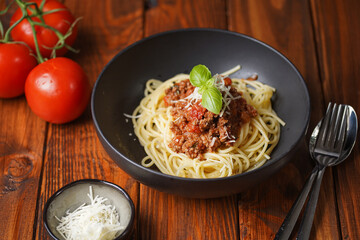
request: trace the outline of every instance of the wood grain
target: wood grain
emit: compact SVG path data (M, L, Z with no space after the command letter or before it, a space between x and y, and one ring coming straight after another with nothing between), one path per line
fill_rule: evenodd
M183 28L201 27L227 29L226 21L225 2L224 0L214 0L210 1L206 0L199 0L195 1L187 0L159 0L157 6L149 9L146 12L145 24L144 28L146 37L159 32Z
M109 157L103 149L96 135L89 109L82 116L70 124L56 125L50 124L47 136L44 164L44 172L41 185L41 192L39 200L38 216L37 220L38 224L36 235L36 239L50 239L41 221L42 210L47 199L61 187L75 180L93 178L110 181L124 188L129 193L136 207L139 193L139 184L120 169ZM142 12L143 6L141 1L131 1L130 5L127 1L94 1L85 2L79 1L66 1L65 3L75 16L83 18L79 26L79 34L76 47L80 49L80 54L71 54L67 56L78 62L84 69L88 76L90 83L94 84L103 67L117 52L142 37Z
M328 101L334 101L349 104L359 113L360 46L358 42L360 38L360 0L304 0L300 1L280 0L197 0L159 0L151 7L148 0L114 0L96 1L64 0L66 4L76 17L83 17L79 24L79 33L75 48L81 49L79 54L69 53L68 57L78 62L85 70L92 86L106 63L125 47L144 37L163 31L183 28L204 27L227 29L252 36L274 47L292 61L301 73L308 86L312 103L312 115L308 134L291 162L267 181L242 194L216 199L189 199L160 192L138 183L119 168L109 157L99 142L91 119L90 108L78 119L71 123L62 125L48 124L33 114L27 105L25 97L0 100L0 239L50 239L44 228L42 221L43 207L50 195L66 184L79 179L90 178L102 179L118 184L126 190L134 201L137 213L133 239L262 239L272 239L301 189L313 165L307 150L309 134L322 116ZM324 177L314 223L310 239L358 239L360 235L360 190L360 148L358 143L349 159L335 168L327 170ZM6 27L12 12L0 18ZM0 0L0 10L10 1Z
M0 221L0 239L32 239L34 230L35 223L32 219L36 218L36 211L40 179L42 167L44 140L46 132L46 123L33 114L27 104L24 96L10 99L0 99L0 212L1 216ZM11 13L15 10L11 8L8 13L0 18L5 28L9 24ZM0 1L0 9L4 9L8 1Z
M0 222L1 239L31 239L33 235L33 227L32 220L29 223L29 219L34 219L37 205L39 184L42 166L44 138L46 131L46 123L33 114L26 103L25 97L20 97L15 99L0 100L0 169L3 169L0 173L0 211L1 215Z
M204 200L188 199L167 194L156 191L145 186L141 185L140 206L141 215L139 225L140 239L230 239L238 239L237 228L237 213L236 196L212 200ZM225 1L182 1L159 1L157 6L146 11L145 24L145 36L168 30L193 27L203 27L226 28L226 22Z
M323 106L321 84L319 76L311 18L310 7L306 1L253 1L249 0L239 1L228 1L229 20L228 21L229 29L250 35L270 45L281 52L292 61L299 70L308 86L312 103L312 114L310 126L310 133L317 122L321 118ZM242 239L272 239L278 230L284 218L295 200L303 185L312 165L306 146L304 145L299 151L293 162L283 169L268 182L241 196L239 204L239 212L240 235ZM324 239L320 236L331 236L336 240L339 235L337 225L335 203L333 188L333 182L331 170L324 177L323 184L311 239Z
M360 75L360 48L359 44L360 34L356 29L360 29L360 1L342 1L338 0L328 1L322 0L320 1L311 1L312 6L316 37L318 44L318 52L320 61L324 92L326 101L330 101L352 105L358 114L360 111L360 87L359 83ZM344 162L335 168L334 175L336 186L336 192L338 213L340 217L341 233L343 239L358 239L360 235L359 223L360 221L360 192L359 188L360 182L360 160L359 153L360 147L357 143L354 149L354 153Z

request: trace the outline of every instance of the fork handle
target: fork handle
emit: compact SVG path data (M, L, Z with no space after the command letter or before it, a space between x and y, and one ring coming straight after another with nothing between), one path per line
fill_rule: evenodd
M309 200L306 207L303 218L301 222L298 234L296 239L299 240L305 240L309 239L310 234L313 223L314 216L317 205L322 179L326 168L326 166L319 165L319 170L314 186L310 195Z
M288 240L294 227L305 202L312 186L315 178L318 172L318 166L315 166L312 171L311 175L310 175L305 183L301 192L292 206L289 212L285 218L280 228L275 236L274 240Z

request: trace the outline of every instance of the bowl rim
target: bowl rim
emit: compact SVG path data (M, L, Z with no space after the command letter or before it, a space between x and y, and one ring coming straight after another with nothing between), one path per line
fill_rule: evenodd
M279 51L267 44L248 35L228 30L211 28L185 28L183 29L179 29L166 31L154 34L137 41L131 44L118 52L104 67L98 77L94 85L91 96L91 113L95 127L99 137L116 153L133 166L147 172L148 173L157 175L158 177L162 177L188 182L213 182L226 181L237 178L241 178L246 176L255 174L267 167L275 164L294 149L299 143L305 135L309 126L311 110L311 101L308 88L304 79L299 71L289 59ZM307 111L306 110L305 123L301 131L295 142L282 154L275 159L272 158L268 161L258 168L239 174L218 178L188 178L175 176L163 173L160 171L145 167L131 159L125 156L114 147L106 138L101 130L95 114L95 94L101 78L109 66L119 57L126 52L139 45L149 40L171 34L183 33L184 32L213 32L231 35L249 40L255 42L272 51L286 62L287 62L297 75L300 82L304 89L306 100L305 102Z
M46 229L50 236L54 239L59 240L59 238L55 236L52 230L51 230L47 220L47 215L48 209L51 203L61 194L66 190L71 188L76 185L81 184L89 183L102 184L110 187L122 193L125 198L128 202L130 206L130 208L131 216L128 224L123 232L116 238L113 240L120 240L125 236L131 233L134 222L135 216L135 207L133 202L131 198L127 192L121 187L118 185L108 181L97 179L82 179L80 180L74 181L68 184L67 184L59 189L53 194L51 196L46 202L43 212L43 222Z

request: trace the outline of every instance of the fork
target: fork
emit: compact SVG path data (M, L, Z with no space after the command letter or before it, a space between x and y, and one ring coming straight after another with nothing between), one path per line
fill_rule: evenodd
M318 173L311 193L304 214L297 237L298 240L309 239L309 237L311 230L320 190L322 180L326 167L335 165L345 160L341 156L345 140L347 120L349 115L348 105L338 105L334 104L332 108L329 102L327 112L321 125L319 133L312 156L317 161Z
M345 138L347 121L349 116L349 109L348 105L339 105L329 103L325 116L319 123L314 130L311 136L309 146L309 150L312 158L316 161L316 165L304 186L303 189L293 205L281 226L274 239L277 240L288 239L299 215L301 210L312 187L314 180L316 179L315 187L313 188L306 208L297 239L308 239L311 229L314 215L316 208L322 178L327 166L332 166L342 161L342 160L348 156L341 156L341 154Z

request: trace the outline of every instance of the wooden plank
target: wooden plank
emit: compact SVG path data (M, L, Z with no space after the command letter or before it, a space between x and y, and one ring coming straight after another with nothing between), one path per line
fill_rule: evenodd
M237 211L236 196L224 198L206 200L192 199L188 199L160 192L141 185L140 205L139 209L141 213L139 225L140 239L229 239L238 239L237 226ZM157 6L146 11L145 26L145 36L168 30L192 27L203 27L226 28L226 21L225 2L220 0L214 1L200 0L202 1L177 1L159 1Z
M20 98L6 100L0 99L0 161L0 177L1 181L0 186L0 210L1 214L0 223L0 231L3 239L31 239L33 235L33 224L31 224L35 218L39 185L43 158L43 147L46 130L46 123L33 114L26 103L25 97L18 97Z
M145 37L160 32L183 28L202 27L226 29L227 27L225 16L225 2L222 0L212 0L214 1L200 0L195 1L187 0L159 0L158 5L146 11L145 26Z
M27 104L24 96L11 99L0 99L0 211L1 215L0 222L1 239L32 239L34 228L33 220L36 216L37 199L43 158L43 148L46 131L46 123L33 114ZM11 8L9 12L0 18L6 29L9 23L11 15L15 8ZM0 9L2 10L9 1L0 1Z
M38 223L36 234L36 239L50 239L42 223L42 210L47 199L59 188L73 181L88 178L93 178L110 181L124 188L129 194L137 207L137 197L139 193L139 184L120 169L110 158L103 149L96 135L90 113L89 107L83 116L71 123L62 125L49 124L49 131L47 136L44 166L44 173L41 185L41 192L39 200ZM76 17L84 17L79 26L79 33L76 46L81 52L77 54L66 55L78 62L84 69L92 85L93 85L104 66L120 50L142 37L143 33L143 5L141 0L130 2L126 0L120 1L116 0L110 1L87 1L85 5L83 1L64 1Z
M140 206L139 227L140 239L238 239L237 232L237 220L236 197L231 197L203 200L205 199L189 199L159 192L141 185Z
M360 2L356 0L343 1L339 0L333 0L327 1L322 0L318 1L310 1L312 6L316 38L318 45L317 49L320 61L324 92L326 100L335 102L348 104L352 105L359 115L360 109L360 87L359 83L360 75L360 48L359 44L360 34L356 29L360 29ZM360 166L359 143L354 147L354 151L347 160L335 168L334 175L336 186L336 194L341 227L341 234L343 239L358 239L360 235L359 223L360 221L360 193L359 189L360 181Z
M270 45L281 52L292 61L299 70L308 84L310 94L312 102L312 114L310 128L310 133L315 125L320 119L324 108L322 100L322 93L316 57L314 39L310 11L310 7L306 1L284 1L280 0L270 1L258 1L244 0L240 1L228 0L229 29L235 31L250 35ZM239 215L240 239L272 239L278 230L284 218L298 195L311 168L312 164L305 143L293 161L284 168L266 183L242 195L239 204L240 210ZM311 239L325 239L321 237L327 235L326 239L338 239L339 235L337 227L333 180L331 171L327 171L324 178L314 225Z

